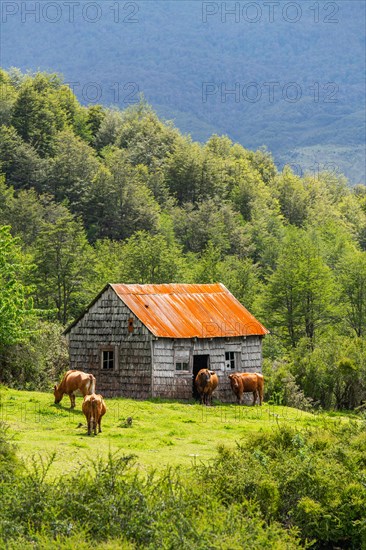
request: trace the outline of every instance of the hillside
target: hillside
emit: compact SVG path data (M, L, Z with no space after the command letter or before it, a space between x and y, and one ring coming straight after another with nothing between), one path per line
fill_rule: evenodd
M81 460L86 460L97 451L101 458L106 459L109 453L118 451L135 455L140 469L145 472L148 467L179 466L187 468L197 462L206 462L214 457L218 446L224 444L232 447L245 436L261 431L268 433L279 424L284 427L296 426L298 430L313 427L322 423L319 417L300 410L266 404L262 408L219 404L211 408L203 407L196 403L187 403L156 401L137 401L130 399L106 399L108 411L102 422L102 434L96 438L87 436L84 417L81 410L82 397L76 398L76 410L70 410L70 400L66 395L60 405L55 405L52 393L18 391L2 388L0 411L2 420L6 422L15 441L19 446L21 456L26 460L39 453L45 458L56 451L56 459L52 469L53 475L77 470ZM132 427L125 427L125 419L132 417ZM329 423L339 424L339 418L329 418Z
M330 164L339 173L345 173L352 184L365 182L364 55L363 35L365 19L365 3L358 0L345 0L341 2L297 3L291 8L282 0L272 12L264 2L253 3L256 7L248 8L248 2L236 2L237 14L224 13L230 4L215 2L141 0L128 3L100 4L100 12L82 9L89 3L82 0L71 16L66 4L36 16L21 12L6 16L1 28L2 64L5 68L16 66L23 70L43 70L60 72L73 85L77 97L85 104L95 101L124 108L142 93L162 117L173 120L183 132L189 132L195 140L206 141L212 133L225 134L250 150L266 145L280 166L287 162L295 162L297 172L322 170ZM236 94L225 93L236 89ZM52 48L43 46L52 42Z
M82 549L128 550L165 548L189 550L193 548L199 550L284 549L307 548L310 539L314 549L340 547L356 549L364 547L365 533L366 490L364 485L366 441L362 417L324 413L310 414L293 409L265 404L261 407L226 405L210 407L172 402L135 402L123 399L107 400L108 411L103 419L103 431L97 436L87 436L79 400L73 412L64 405L53 405L50 393L16 391L0 387L0 413L9 425L0 424L1 470L0 546L5 548ZM132 427L125 428L126 414L133 416Z

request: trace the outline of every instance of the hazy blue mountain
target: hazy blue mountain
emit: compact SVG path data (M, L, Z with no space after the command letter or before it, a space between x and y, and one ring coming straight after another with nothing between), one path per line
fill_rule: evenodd
M22 69L56 71L63 74L67 82L73 82L78 98L85 103L98 102L123 108L142 92L160 115L173 120L180 129L191 133L194 139L205 140L212 133L224 133L251 149L266 145L279 163L293 162L298 170L331 166L346 173L352 183L365 182L365 83L364 79L365 59L364 29L365 25L365 2L356 0L278 2L209 2L174 0L123 2L109 1L91 2L2 2L1 64L5 69L14 66ZM39 13L26 12L38 5ZM233 8L235 13L224 13Z

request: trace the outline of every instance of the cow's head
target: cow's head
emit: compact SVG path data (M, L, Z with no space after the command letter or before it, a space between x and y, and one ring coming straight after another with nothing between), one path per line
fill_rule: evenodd
M55 399L54 403L57 404L60 402L63 396L63 394L57 387L57 385L55 385L54 388L54 395Z
M235 391L235 390L239 390L240 386L240 377L236 374L231 374L227 377L229 377L232 389Z
M207 369L202 369L198 374L199 380L201 385L204 386L210 381L211 375L211 371Z

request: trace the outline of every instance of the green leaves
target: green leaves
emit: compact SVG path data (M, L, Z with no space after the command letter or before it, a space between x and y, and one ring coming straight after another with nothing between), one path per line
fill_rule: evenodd
M37 267L34 276L34 282L37 289L36 298L38 307L49 310L54 310L57 319L64 324L78 313L81 303L85 306L91 297L85 284L91 273L94 255L91 247L87 241L85 232L80 221L76 219L63 207L54 205L53 209L49 213L49 219L43 221L33 247L34 259Z
M336 287L332 273L323 258L320 249L320 241L315 233L291 228L287 232L282 245L277 264L277 268L270 278L267 290L267 310L274 326L281 329L281 333L294 348L303 335L313 341L318 330L330 323L336 313Z
M25 261L18 244L18 240L12 237L9 226L0 226L0 350L7 346L13 345L26 339L30 331L30 322L33 314L31 301L27 297L27 289L23 282L27 269Z

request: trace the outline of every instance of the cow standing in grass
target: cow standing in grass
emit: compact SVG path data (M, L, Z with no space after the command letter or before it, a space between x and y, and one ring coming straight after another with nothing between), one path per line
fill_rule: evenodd
M195 384L197 391L200 396L200 403L208 406L212 404L212 395L213 391L217 388L218 384L218 378L215 372L208 369L201 369L198 373L195 379Z
M69 395L71 403L71 408L75 408L75 396L73 392L80 391L83 396L89 395L94 393L96 380L94 375L75 370L69 370L64 376L64 378L58 386L54 385L54 390L55 404L59 404L65 394Z
M258 396L259 400L259 404L262 405L264 388L264 380L262 375L258 373L235 373L229 375L231 387L237 398L238 404L241 404L243 399L243 394L246 392L253 392L253 406L254 406Z
M82 406L82 410L87 420L88 430L88 435L91 435L92 430L96 436L97 434L97 425L99 434L101 431L101 420L106 412L106 406L102 396L94 394L90 395L86 395L83 402Z

